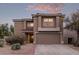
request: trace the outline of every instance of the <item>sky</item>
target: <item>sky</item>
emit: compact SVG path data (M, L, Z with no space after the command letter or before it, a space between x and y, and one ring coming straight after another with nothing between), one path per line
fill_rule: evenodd
M13 4L11 3L7 4L7 3L2 4L4 3L1 4L0 2L0 24L5 23L13 24L13 19L18 19L27 18L31 18L31 15L37 13L62 13L66 15L67 16L71 15L70 14L78 9L79 9L79 4L76 3L72 4L74 3L67 4L69 3L61 4L62 3L58 4L54 4L52 3L50 4L51 3L47 4L43 3L45 4L40 4L36 3L36 4L31 3L33 4L27 3L18 3L14 4L13 2Z

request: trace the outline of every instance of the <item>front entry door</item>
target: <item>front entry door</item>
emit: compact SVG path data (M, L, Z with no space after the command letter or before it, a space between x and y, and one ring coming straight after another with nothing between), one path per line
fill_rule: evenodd
M33 34L28 34L28 43L33 43Z

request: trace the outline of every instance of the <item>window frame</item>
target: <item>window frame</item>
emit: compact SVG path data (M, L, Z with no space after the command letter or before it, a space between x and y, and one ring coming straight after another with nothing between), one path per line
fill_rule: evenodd
M34 23L32 22L27 22L27 27L34 27ZM33 24L33 26L30 25Z
M56 26L56 17L46 17L42 17L42 27L49 28L55 28ZM54 23L54 24L50 26L51 25L44 26L43 22L44 23L45 23L44 20L45 18L49 18L48 19L48 22L46 22L47 24L51 23L49 20L50 19L54 20L51 22Z

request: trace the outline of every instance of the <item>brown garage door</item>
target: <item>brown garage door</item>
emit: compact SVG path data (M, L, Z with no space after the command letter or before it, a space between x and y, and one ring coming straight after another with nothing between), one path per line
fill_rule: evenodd
M59 44L60 42L60 35L57 31L57 33L38 33L36 36L36 43L39 44Z

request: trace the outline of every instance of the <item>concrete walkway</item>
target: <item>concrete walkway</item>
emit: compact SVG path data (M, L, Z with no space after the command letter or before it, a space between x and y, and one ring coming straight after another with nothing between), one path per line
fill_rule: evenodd
M75 46L67 45L36 45L35 51L35 55L79 55L79 51L75 49L72 48ZM77 48L79 48L78 46Z

